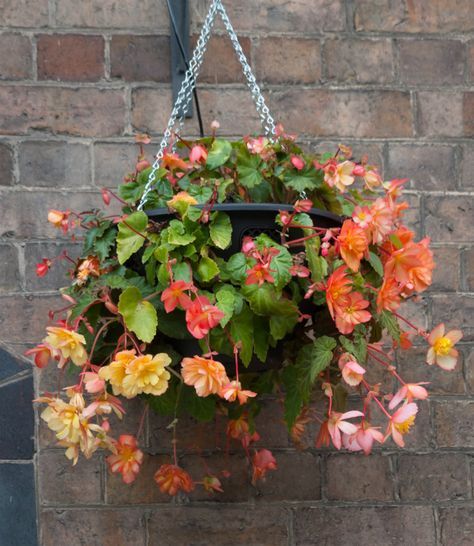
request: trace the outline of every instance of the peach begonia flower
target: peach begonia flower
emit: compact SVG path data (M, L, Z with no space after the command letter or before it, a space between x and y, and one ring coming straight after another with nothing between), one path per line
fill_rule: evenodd
M101 379L98 373L94 372L85 372L83 377L84 385L87 392L93 394L105 391L105 380Z
M121 402L120 399L106 392L104 392L83 410L82 416L88 419L96 415L109 415L113 412L120 419L122 419L125 411Z
M366 187L370 190L372 190L376 187L380 186L382 183L382 178L378 171L375 167L368 166L365 170L363 177L365 182Z
M329 187L336 187L341 193L345 192L348 186L352 185L355 179L353 175L355 164L350 161L346 161L339 163L335 160L330 160L322 167L325 173L324 180Z
M368 233L372 243L375 244L381 244L387 236L394 230L394 216L393 211L386 199L378 198L373 203L370 208L371 221L368 229Z
M244 412L241 416L236 419L232 419L228 421L227 426L227 430L226 432L227 436L236 440L240 440L244 434L249 433L250 427L247 418L247 416Z
M46 367L49 363L52 358L54 358L54 351L46 345L42 343L35 347L24 352L25 356L33 356L35 366L41 369Z
M185 292L191 289L193 285L183 280L178 280L173 282L162 292L161 301L164 303L165 311L169 313L175 310L177 306L185 310L192 302L190 296Z
M69 221L70 211L60 211L52 209L48 213L48 221L55 227L62 230L65 233L67 233L69 226Z
M241 406L242 405L245 404L249 398L257 397L257 393L249 390L243 390L240 381L234 380L223 386L219 394L221 397L230 402L234 402L237 398Z
M194 482L188 473L176 465L168 464L163 464L154 475L154 480L158 485L161 492L169 494L171 496L175 496L180 490L186 493L190 493L194 488Z
M342 258L350 269L356 272L359 270L361 261L368 248L368 240L364 230L351 220L346 220L344 222L339 235L337 238L337 248L338 248Z
M422 400L428 398L428 392L422 385L429 384L426 382L422 382L420 383L408 383L402 386L393 397L389 404L389 409L393 410L402 400L406 400L409 403L415 399Z
M108 365L100 368L98 373L100 378L107 381L112 387L113 393L116 395L121 395L124 393L122 385L126 374L126 367L136 356L135 350L125 350L116 353L114 360Z
M120 473L124 483L129 484L135 480L140 470L140 466L143 462L144 454L138 447L136 438L131 435L121 435L118 440L114 445L116 452L106 458L109 467L112 473Z
M265 480L266 473L270 470L277 470L277 464L272 452L266 449L260 449L262 450L256 451L252 458L253 473L252 480L252 484L255 486L258 480Z
M218 394L224 386L229 383L225 368L220 362L198 356L194 356L194 358L184 358L181 364L182 368L181 372L185 383L190 386L194 386L196 392L199 397L205 397L214 394Z
M207 159L208 155L206 148L200 145L194 145L191 150L191 151L189 155L189 159L193 164L200 163L205 163Z
M354 433L349 435L343 433L343 444L345 448L351 451L363 451L365 455L369 455L371 453L374 441L381 443L384 443L384 435L376 427L372 427L367 421L363 421Z
M369 305L369 301L364 299L360 293L356 292L351 292L347 297L343 304L336 309L336 325L339 331L343 334L348 334L352 333L356 325L370 321L372 316L370 312L366 310Z
M300 199L295 202L294 207L295 212L304 213L310 212L313 206L313 204L312 200L308 199Z
M352 289L352 284L350 279L347 275L347 267L344 265L336 269L330 276L327 281L326 288L326 300L328 308L333 319L334 319L338 308L344 305L348 300L348 295Z
M181 158L180 158L178 154L169 152L164 154L161 162L161 166L166 169L173 171L176 169L179 169L185 171L188 169L189 165Z
M357 205L354 209L352 217L353 222L359 226L360 228L365 229L369 227L373 219L369 207Z
M51 347L59 352L61 357L58 366L62 368L69 358L75 365L80 366L84 365L87 360L87 353L84 346L86 341L83 335L67 328L50 326L46 328L48 334L43 340L44 344Z
M345 382L350 386L354 387L360 384L366 371L355 359L350 353L345 353L341 355L338 361L338 365L342 372L342 376Z
M342 438L341 433L351 435L355 433L358 428L355 424L347 422L346 420L356 417L363 417L363 413L357 410L354 410L343 413L333 411L329 416L327 427L330 436L334 446L338 449L341 449L342 443Z
M198 203L195 198L185 191L181 191L174 195L173 198L167 201L167 205L170 210L179 212L181 214L186 211L189 206L194 205Z
M399 284L394 277L385 277L382 286L378 289L376 301L377 305L377 311L380 313L384 309L391 311L397 310L400 305L401 299L400 295L401 293L401 289Z
M224 316L224 312L217 307L211 304L208 298L204 296L198 296L186 310L186 321L188 330L194 338L201 339L206 336L209 331L210 330L218 325L220 321Z
M386 436L392 435L392 438L399 447L404 447L405 443L404 444L403 436L408 433L411 427L414 423L418 408L415 403L408 403L397 409L391 418L387 429Z
M100 267L100 263L99 259L95 256L88 256L88 257L80 261L75 274L76 282L77 286L83 286L87 281L91 277L98 278L101 274Z
M159 353L153 356L149 354L138 356L127 364L125 372L125 376L122 383L123 395L127 398L132 398L143 393L158 396L164 393L168 387L168 382L171 376L169 371L165 368L171 363L171 358L165 353Z
M429 365L436 364L445 370L451 371L455 368L458 356L458 351L453 347L464 336L460 330L452 330L445 334L445 327L444 323L441 323L432 330L427 339L431 347L428 351L426 360Z

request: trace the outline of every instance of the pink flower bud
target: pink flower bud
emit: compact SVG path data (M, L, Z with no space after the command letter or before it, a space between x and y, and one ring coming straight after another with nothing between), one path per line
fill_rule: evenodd
M294 155L291 158L291 162L294 167L298 170L302 170L305 166L305 162L304 161L301 157Z
M106 206L107 206L110 204L111 200L111 195L109 191L105 188L104 187L101 191L103 201Z
M361 165L356 165L353 170L352 174L355 176L363 177L365 174L365 168Z

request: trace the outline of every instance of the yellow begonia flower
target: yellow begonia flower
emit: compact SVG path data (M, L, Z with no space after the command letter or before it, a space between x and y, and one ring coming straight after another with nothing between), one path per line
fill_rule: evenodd
M84 336L72 330L60 327L47 327L48 336L42 341L46 344L59 352L61 356L59 367L63 366L69 357L73 363L78 366L84 365L87 360L87 353L84 346L86 342Z

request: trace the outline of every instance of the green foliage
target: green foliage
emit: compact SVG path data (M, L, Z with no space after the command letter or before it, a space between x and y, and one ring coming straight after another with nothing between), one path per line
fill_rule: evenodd
M120 313L123 317L126 325L131 331L135 333L140 340L149 343L153 340L156 334L158 322L156 310L150 302L143 300L142 295L139 289L135 287L129 287L123 291L119 298L118 309Z
M225 140L215 139L208 154L206 165L209 169L215 169L223 165L229 159L232 152L232 146L230 142Z
M262 167L262 161L258 155L252 155L245 150L243 148L238 154L237 172L239 177L239 183L246 188L250 189L260 184L264 180L261 173Z
M142 211L138 211L128 216L124 221L123 221L118 224L117 246L117 252L119 263L123 264L136 252L142 247L146 239L146 229L148 222L148 216Z
M221 212L217 212L213 213L211 221L209 227L210 236L212 241L215 246L221 249L226 249L230 245L231 241L232 231L232 227L230 219L228 215Z

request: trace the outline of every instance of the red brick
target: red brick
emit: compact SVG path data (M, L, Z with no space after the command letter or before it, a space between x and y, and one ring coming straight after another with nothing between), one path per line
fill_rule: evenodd
M255 50L255 71L257 80L275 84L288 83L299 83L308 84L318 82L321 78L321 49L319 40L311 39L270 37L266 38L260 38Z
M403 216L403 223L410 229L415 232L416 236L419 237L421 236L421 200L418 195L408 194L403 195L403 201L405 201L409 204L409 208L404 211Z
M443 145L420 146L411 144L410 145L400 144L390 144L388 156L388 165L385 174L386 179L399 178L410 178L412 187L417 190L447 190L456 188L456 182L454 168L454 147Z
M468 45L468 75L470 80L474 82L474 42L471 41Z
M325 78L330 81L334 80L341 83L387 83L394 80L394 70L393 51L391 41L387 39L344 39L332 39L325 42L323 52L323 57L325 65Z
M19 148L19 158L20 184L27 186L54 187L73 187L78 188L91 185L90 151L87 145L76 143L52 141L48 142L42 141L37 142L31 141L22 142Z
M217 513L215 506L205 507L183 506L172 508L161 508L151 514L148 526L150 544L158 544L162 546L190 545L195 546L225 545L240 546L288 546L287 530L288 513L283 509L267 507L263 508L238 507L222 506Z
M37 39L37 53L38 79L43 80L74 81L97 81L104 77L104 41L101 36L85 35L67 35L57 34L55 35L39 35Z
M423 91L418 93L419 123L419 130L421 135L433 137L442 136L454 137L463 135L463 93L455 92Z
M464 286L469 292L474 292L474 248L469 248L464 251L463 256L465 277L464 282Z
M474 146L470 145L465 145L462 149L461 181L461 185L465 188L469 190L474 189Z
M436 442L439 447L474 447L474 430L472 426L474 415L474 401L453 401L446 402L437 402L433 403L434 409L434 419Z
M100 143L94 143L94 181L96 186L117 188L122 182L125 176L135 170L135 166L139 152L139 148L136 144ZM158 146L156 143L145 147L145 151L147 158L151 161Z
M84 136L109 136L121 134L124 128L125 114L125 104L122 90L113 89L81 88L77 89L41 86L1 86L0 91L0 101L3 106L4 114L0 122L0 130L7 134L25 134L32 130L40 130Z
M412 136L412 115L410 107L410 98L408 93L396 91L345 91L318 89L289 89L285 91L277 91L272 94L270 106L277 118L281 120L287 130L320 136L357 137L379 137Z
M433 40L420 39L399 41L400 75L401 81L406 84L441 85L449 85L462 84L464 80L465 56L465 46L461 41L445 40Z
M18 251L13 245L5 244L0 244L0 277L2 281L0 285L0 292L16 291L20 289L20 280L18 260Z
M468 227L468 220L474 216L474 200L468 196L460 196L452 197L445 196L439 197L431 196L426 199L426 216L425 223L426 235L430 236L434 242L468 242L472 241L472 234Z
M294 527L295 531L295 545L300 546L309 546L315 544L323 544L327 546L349 546L367 544L379 544L385 546L398 546L405 544L412 546L433 546L435 542L435 536L433 515L431 507L417 506L394 506L358 507L350 506L338 507L319 506L297 509Z
M3 0L1 7L1 16L2 26L9 27L23 27L27 26L36 27L42 27L47 26L49 21L48 12L48 0ZM27 24L24 23L27 16Z
M246 82L242 68L231 42L229 36L212 35L209 41L202 65L199 72L198 82L218 83ZM251 47L251 43L249 37L238 37L246 58L250 63ZM197 42L198 35L192 37L192 48Z
M471 546L474 533L474 508L471 504L464 506L455 506L441 507L439 510L439 516L441 532L441 542L442 546Z
M261 2L256 2L252 0L242 0L238 2L227 2L225 6L233 25L237 31L248 31L258 33L271 31L276 33L285 32L311 33L322 31L344 30L345 26L344 2L340 0L301 0L289 3L284 0L276 0ZM201 26L208 9L208 3L197 3L192 16L193 22ZM218 15L218 27L223 28Z
M0 79L10 79L14 80L21 79L26 79L32 76L32 47L29 38L25 36L17 34L0 34L0 49L2 52L0 59Z
M430 500L441 501L465 499L470 497L470 485L468 460L464 454L438 453L432 453L424 455L400 455L398 470L400 489L400 497L402 501L417 500Z
M326 468L327 496L329 500L349 501L360 500L389 501L393 499L393 478L391 474L389 456L373 454L369 457L362 455L353 455L343 454L341 455L330 455L327 460Z
M430 383L426 387L430 394L439 394L443 395L464 394L465 390L463 375L463 358L461 357L455 370L448 372L435 365L428 365L426 362L427 346L414 347L407 351L400 350L397 355L399 373L404 380L409 383L414 383L426 381Z
M72 461L66 458L64 450L58 451L42 451L38 459L38 472L40 499L41 505L62 504L73 504L84 505L101 502L101 463L98 454L88 460L81 456L77 464L73 468Z
M463 95L463 121L464 135L470 137L474 136L474 92L465 92Z
M444 322L449 330L453 328L463 330L463 341L469 341L474 339L474 325L472 320L474 309L474 295L471 294L467 295L452 294L433 297L432 307L433 325Z
M458 248L448 247L432 248L436 265L433 275L433 283L430 288L430 290L437 291L457 291L460 287L459 279L460 275L460 252Z
M144 28L150 29L154 31L169 31L169 20L165 0L130 0L125 2L121 0L91 0L78 6L75 0L61 0L56 7L56 24L60 27L75 27L139 29Z
M94 508L62 509L43 509L40 514L41 524L42 546L56 546L60 545L79 546L116 546L130 544L137 546L145 546L146 542L144 514L141 510L131 508L123 509L98 510Z
M287 447L289 444L289 437L286 425L284 421L283 405L280 401L269 399L262 402L260 413L255 417L255 428L259 433L261 438L259 444L263 447L267 448L278 447Z
M413 33L420 32L433 33L440 32L444 33L451 32L468 32L474 30L474 16L470 0L456 0L455 4L450 0L436 0L432 2L412 2L408 0L401 0L395 3L389 0L355 0L355 26L357 31L371 31L409 32Z
M9 145L5 144L0 144L0 186L8 186L13 185L14 181L13 162L14 162L13 155L13 151Z
M466 376L466 380L469 392L474 393L474 347L471 345L464 345L460 347L460 348L463 355L463 359L465 363Z
M112 37L110 48L111 78L120 78L127 81L148 81L169 82L171 77L170 68L170 38L167 36L151 36L117 35Z
M366 155L369 161L369 164L374 165L383 173L385 171L384 164L384 160L383 145L377 144L370 142L361 142L344 139L343 143L351 147L353 152L353 159L359 162L361 158ZM340 140L329 141L331 140L324 140L312 145L307 150L312 153L324 153L331 152L336 153Z

